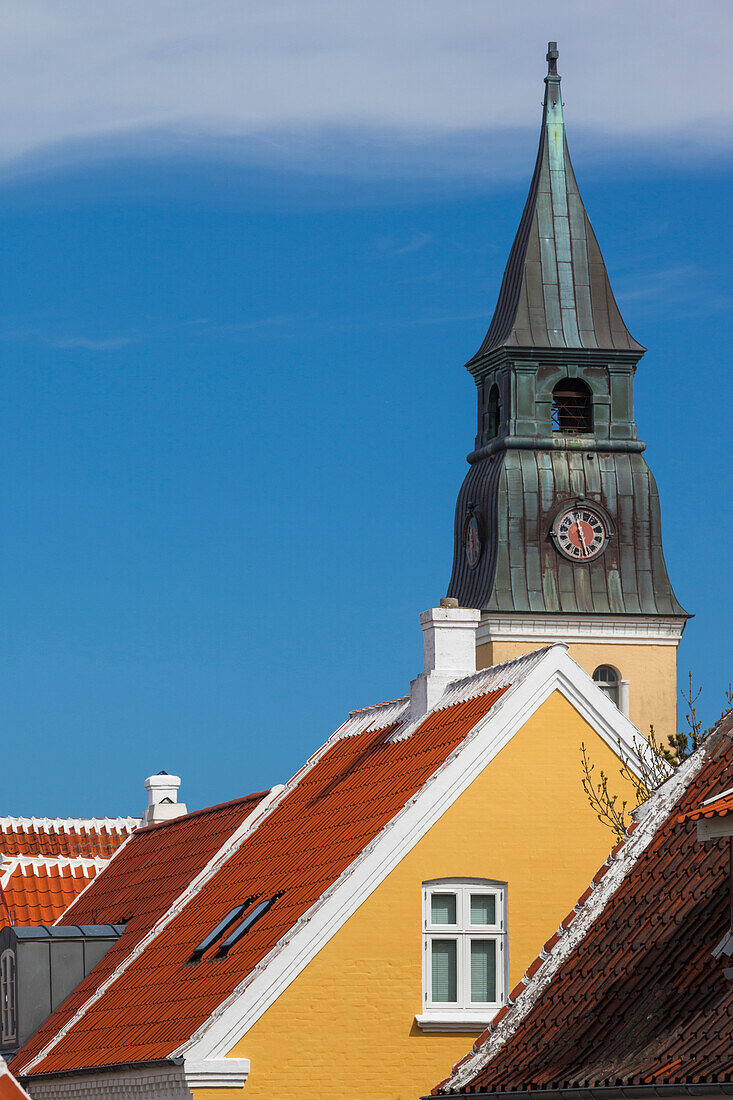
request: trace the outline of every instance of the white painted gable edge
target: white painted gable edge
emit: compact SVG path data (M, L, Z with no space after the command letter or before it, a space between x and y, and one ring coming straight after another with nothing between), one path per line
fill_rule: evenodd
M224 1058L348 919L448 809L554 691L559 691L615 753L621 747L633 771L639 774L640 733L570 656L564 643L551 645L540 659L491 708L409 802L387 824L380 833L191 1037L169 1056L206 1060Z
M245 838L273 808L285 789L282 785L276 785L264 796L240 824L227 838L207 863L151 928L121 961L115 969L90 995L71 1018L49 1040L37 1055L21 1071L23 1076L33 1075L33 1071L86 1012L107 990L157 936L175 917L187 903L243 842Z
M70 871L70 877L77 878L76 871L80 871L82 877L89 878L92 871L90 883L97 873L108 865L109 860L103 857L73 857L19 856L0 856L0 888L5 889L14 875L19 869L23 877L32 877L44 871L56 869L62 873L66 871Z
M672 808L706 761L709 745L704 743L648 798L646 815L625 837L617 856L610 855L606 862L610 869L596 885L592 882L590 896L582 906L575 904L576 917L566 926L561 925L557 931L558 940L550 951L541 953L542 964L531 979L519 985L523 988L515 1000L509 1000L510 1010L495 1028L490 1029L487 1039L477 1041L466 1057L454 1066L449 1076L442 1084L444 1089L457 1090L466 1085L493 1057L518 1028L557 973L563 963L587 934L593 924L667 819Z

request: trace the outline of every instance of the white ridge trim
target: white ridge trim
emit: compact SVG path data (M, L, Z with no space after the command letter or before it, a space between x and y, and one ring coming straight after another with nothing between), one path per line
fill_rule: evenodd
M565 644L549 646L535 661L524 656L524 673L498 700L418 792L311 907L187 1041L172 1054L193 1057L224 1057L371 893L458 798L555 689L565 696L615 753L622 749L633 771L639 774L639 732L567 653ZM448 687L458 692L472 688L473 676Z
M88 832L100 834L105 833L127 833L139 827L141 819L136 817L98 818L79 819L71 818L67 819L32 817L0 817L0 832L35 832L58 833Z
M81 1018L90 1006L94 1004L181 910L186 904L241 844L247 834L259 824L277 802L284 789L283 785L275 785L260 801L235 831L230 835L222 846L149 931L115 969L95 990L87 1000L22 1071L24 1076L32 1072L64 1036Z
M94 878L98 872L108 865L109 860L102 857L54 857L32 856L0 856L0 885L4 889L13 875L19 870L24 877L32 876L43 870L55 869L71 872L71 877L77 877L76 870L80 871L82 876Z
M565 927L557 929L558 941L547 954L542 965L511 1005L510 1010L482 1043L471 1051L467 1058L456 1066L442 1085L442 1091L458 1090L470 1082L514 1033L538 1000L564 962L583 939L611 897L620 886L654 837L687 786L705 763L708 748L704 744L700 750L683 763L675 772L647 801L650 805L645 816L626 837L618 856L610 861L610 868L598 885L592 888L589 898L581 907L575 906L576 917Z

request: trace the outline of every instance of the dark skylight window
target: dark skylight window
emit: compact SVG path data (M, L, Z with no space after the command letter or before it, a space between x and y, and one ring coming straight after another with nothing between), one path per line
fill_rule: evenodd
M189 962L196 962L201 958L208 948L212 946L231 926L242 914L255 899L251 897L241 904L232 909L223 919L197 946L190 957Z
M214 957L219 958L225 957L229 951L275 903L283 894L279 893L263 901L253 908L220 945Z

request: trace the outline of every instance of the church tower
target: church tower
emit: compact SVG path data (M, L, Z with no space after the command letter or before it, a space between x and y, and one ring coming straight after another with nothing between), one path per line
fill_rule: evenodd
M635 369L645 350L629 333L614 298L604 262L573 173L566 140L555 43L550 43L539 150L528 196L504 274L494 315L481 347L467 365L478 387L478 432L456 508L453 570L448 595L483 612L478 637L478 667L487 667L559 639L568 643L571 654L645 734L652 723L661 738L676 731L676 653L687 615L672 591L663 556L658 491L637 436L633 397Z

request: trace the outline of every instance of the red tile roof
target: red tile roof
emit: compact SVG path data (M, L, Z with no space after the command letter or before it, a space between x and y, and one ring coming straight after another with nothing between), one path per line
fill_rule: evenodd
M0 818L0 853L9 856L55 856L92 858L96 857L109 858L140 823L139 818L62 819L8 817Z
M515 1003L499 1012L491 1028L434 1094L485 1094L515 1091L725 1082L733 1081L733 984L723 976L723 964L710 954L730 927L729 839L699 844L692 816L703 800L729 790L733 782L733 716L727 716L691 761L648 801L646 815L628 831L626 841L618 845L594 882L509 998Z
M729 813L733 813L733 790L725 791L711 799L708 799L700 805L686 814L686 818L691 821L695 821L704 818L710 818L718 816L723 816Z
M264 798L267 792L259 792L138 830L86 892L63 917L59 924L126 924L123 954L147 932Z
M0 1055L0 1100L30 1100L28 1094L20 1085L5 1064L4 1060Z
M134 912L128 929L89 976L16 1056L17 1070L46 1074L98 1066L165 1059L187 1040L287 934L446 761L507 688L505 684L432 712L408 736L392 738L399 725L394 712L404 715L406 701L355 714L291 782L255 830L248 832L226 861L146 945L132 960L128 950L136 929ZM187 966L194 948L236 904L254 895L265 899L283 893L266 915L222 958ZM136 904L154 906L155 882L141 885ZM88 1000L125 956L125 967L95 1000ZM105 874L79 903L88 912L92 894L102 889ZM172 864L186 855L184 844L171 851ZM112 899L103 919L120 918ZM130 847L144 839L144 832L134 837ZM65 1025L69 1029L47 1048ZM66 919L77 921L76 906Z
M10 919L16 925L52 924L141 823L138 818L61 819L6 817L0 819L0 889L6 905L0 904L0 928Z
M48 859L41 857L19 857L12 859L5 859L0 868L0 885L13 925L18 926L50 925L60 918L72 901L87 887L98 872L108 861L100 859ZM5 913L0 911L0 917L4 923Z

